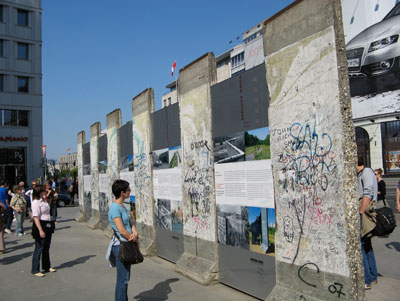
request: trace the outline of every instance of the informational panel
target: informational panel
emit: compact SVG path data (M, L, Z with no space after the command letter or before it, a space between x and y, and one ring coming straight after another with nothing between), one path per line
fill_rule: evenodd
M274 261L275 243L275 214L273 186L270 153L270 135L268 125L268 92L265 76L265 68L263 64L216 85L211 88L213 116L215 189L216 193L220 272L221 282L264 300L275 284L275 265Z
M107 173L107 168L108 164L107 159L107 135L103 135L99 137L99 184L100 204L101 218L102 228L105 229L109 223L108 220L108 203L112 196L109 194L110 179Z
M153 190L154 190L156 230L157 232L156 239L158 255L175 263L183 251L183 215L182 192L182 155L180 143L179 104L177 103L152 114L153 134Z
M91 167L90 154L90 142L88 142L83 145L83 163L84 185L84 198L85 214L87 219L90 219L92 210L91 209L91 170L90 165Z

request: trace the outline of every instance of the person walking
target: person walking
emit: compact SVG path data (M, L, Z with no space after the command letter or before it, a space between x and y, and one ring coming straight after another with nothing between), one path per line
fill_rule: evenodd
M4 254L7 253L4 238L5 228L5 224L0 217L0 254ZM5 212L6 208L6 204L5 206L3 202L0 202L0 212Z
M367 290L371 289L371 284L377 284L377 279L378 273L371 239L372 235L371 231L375 228L376 225L374 221L376 218L375 208L377 199L378 185L375 175L372 169L364 166L363 160L359 158L356 168L357 172L360 207L359 211L361 223L361 247L363 260L365 281L365 289Z
M385 182L382 177L383 173L383 171L380 167L379 169L375 169L374 172L375 175L378 183L378 190L377 195L378 193L377 200L377 204L376 208L379 208L386 207L385 194L386 196L386 186Z
M23 195L23 187L17 185L13 187L14 194L10 203L11 208L14 210L16 221L15 235L20 236L25 235L24 231L23 224L25 216L25 211L27 207L27 203Z
M50 211L50 207L48 203L44 198L46 194L45 186L40 185L36 185L33 189L32 214L34 224L32 227L32 235L35 240L35 247L32 258L32 267L31 272L34 276L41 277L45 277L44 273L40 272L40 260L41 258L43 272L56 272L56 269L51 267L50 258L50 252L49 252L51 243L52 235L54 231L54 223L51 222Z
M130 216L124 205L124 200L130 196L131 189L128 182L123 180L116 180L112 186L112 191L115 197L115 200L110 207L108 214L108 219L114 231L114 235L110 243L108 254L113 256L114 258L117 271L117 275L115 291L115 301L124 301L128 300L127 294L128 284L130 277L131 264L122 263L119 259L120 243L116 235L118 235L119 239L123 241L136 241L139 245L138 233L134 225L131 225Z
M52 188L50 182L49 182L45 184L46 190L46 194L45 198L48 203L49 203L50 207L50 209L51 221L56 222L57 215L57 206L56 206L58 195Z
M11 226L13 218L13 213L12 209L9 205L8 183L3 179L1 179L0 182L0 200L5 206L5 213L7 217L7 220L5 225L5 229L4 231L9 234L13 233L11 232Z

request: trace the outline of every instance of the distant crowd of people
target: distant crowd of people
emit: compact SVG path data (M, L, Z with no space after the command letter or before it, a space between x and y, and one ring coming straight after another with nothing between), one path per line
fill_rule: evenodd
M51 267L49 253L52 235L54 231L57 220L57 208L58 190L54 181L50 180L44 185L40 185L37 181L33 181L30 188L26 190L24 182L20 182L10 190L7 181L0 179L0 210L1 214L0 223L0 254L8 253L4 237L5 233L10 234L14 234L17 236L22 236L26 234L24 228L24 221L26 218L30 220L32 229L32 236L35 240L35 247L32 258L32 275L43 278L46 275L40 271L40 260L42 263L42 270L45 272L55 272L56 270ZM71 203L73 206L76 190L76 183L70 183L68 192L71 198ZM13 221L15 222L15 230L11 229Z

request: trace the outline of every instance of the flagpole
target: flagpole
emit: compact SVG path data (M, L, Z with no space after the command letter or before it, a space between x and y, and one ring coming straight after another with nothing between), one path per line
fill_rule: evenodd
M177 75L177 71L175 74L176 89L177 98L177 102L179 102L178 93L178 88Z

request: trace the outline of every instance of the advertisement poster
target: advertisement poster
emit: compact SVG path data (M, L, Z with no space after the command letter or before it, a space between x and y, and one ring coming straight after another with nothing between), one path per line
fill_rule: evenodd
M268 127L221 137L214 138L215 154L215 179L218 229L218 241L222 244L238 247L255 252L274 256L275 248L275 216L273 186L270 152L269 128Z
M181 146L167 148L153 151L153 184L155 204L155 214L157 227L174 232L183 233L183 218L182 193Z
M396 151L390 151L389 154L389 169L390 171L394 171L399 172L400 170L400 150Z
M136 213L135 194L134 171L120 171L120 179L123 180L127 181L129 184L130 190L131 188L130 198L125 200L125 205L126 209L130 212L132 220L136 220Z
M399 33L400 29L400 1L395 0L377 1L368 0L354 1L342 0L343 21L345 36L350 88L352 98L353 118L360 118L377 115L393 113L400 110L400 69L399 65L400 53Z

